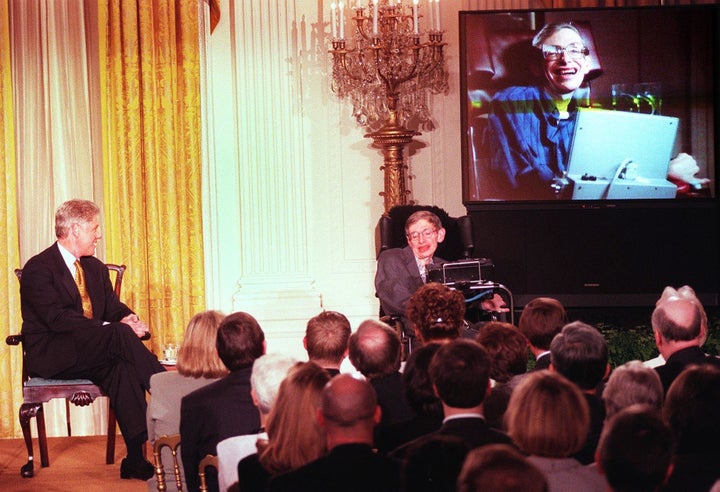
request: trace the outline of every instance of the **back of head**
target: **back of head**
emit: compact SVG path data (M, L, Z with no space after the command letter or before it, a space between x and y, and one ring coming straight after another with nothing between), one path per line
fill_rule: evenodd
M697 304L691 300L683 298L672 298L656 306L652 314L651 323L654 331L660 334L664 340L681 342L697 340L699 346L701 342L699 338L704 337L705 333L703 325L703 314Z
M551 342L554 337L562 328L567 322L567 315L564 307L559 301L553 298L544 297L540 297L532 300L525 306L521 314L518 327L520 331L528 340L531 345L540 349L548 350Z
M419 415L442 417L443 413L442 403L433 390L433 386L429 371L430 364L433 357L441 345L436 343L431 343L422 346L412 351L407 359L402 375L407 400L415 412Z
M431 379L437 391L438 395L445 405L455 408L472 408L481 404L485 397L489 382L490 360L486 350L474 341L463 339L458 339L440 347L432 359L429 370Z
M466 306L464 296L459 292L439 283L429 282L421 287L411 296L406 305L406 314L408 318L414 325L416 333L423 342L439 341L459 338L463 326Z
M321 411L328 431L354 428L360 426L370 429L370 436L372 436L372 429L375 425L374 418L378 409L376 392L370 384L371 383L348 374L340 374L331 379L322 392Z
M720 440L720 427L717 420L720 413L720 368L706 364L701 366L691 366L684 370L673 382L668 390L662 416L671 428L677 444L677 453L717 453L717 444Z
M546 370L529 373L514 390L510 398L505 416L505 421L509 435L522 452L532 455L554 458L566 458L581 449L586 440L590 424L588 403L578 387L559 374Z
M656 307L668 301L680 299L685 299L695 304L700 312L701 318L701 323L705 332L708 326L707 315L703 306L696 294L693 288L687 285L685 285L677 289L670 286L666 286L656 304ZM703 337L699 344L704 344L705 339Z
M73 199L67 201L60 205L56 211L55 218L55 233L57 238L61 239L67 236L69 231L70 226L74 223L90 223L100 212L99 208L93 201L78 199Z
M249 313L237 312L227 316L219 326L217 335L216 346L219 357L230 371L251 367L254 361L264 353L265 345L264 333L256 320Z
M552 368L561 374L587 392L597 387L603 379L607 371L608 365L608 350L606 341L599 331L586 323L575 321L564 326L560 333L554 338L550 346Z
M312 362L298 362L289 369L286 377L280 385L276 401L268 416L267 424L268 442L267 447L260 452L260 461L265 469L274 474L294 469L316 459L325 453L326 447L324 430L318 423L316 417L320 404L321 394L330 377L324 369Z
M216 378L224 376L229 371L218 355L216 344L218 328L225 316L217 311L209 310L198 313L192 317L185 331L184 338L177 355L177 372L184 376L198 378Z
M351 332L351 327L347 317L340 313L335 311L324 311L309 320L306 327L305 340L306 349L310 360L322 362L323 361L339 365L344 357L348 347L348 342Z
M548 492L547 480L542 472L532 464L520 453L509 445L499 444L491 444L474 449L468 454L458 479L457 492Z
M261 413L266 414L271 410L275 403L280 386L282 382L286 377L289 370L297 361L293 358L282 354L265 354L256 359L253 364L250 382L257 401L257 406Z
M491 321L482 326L475 340L485 348L491 359L490 377L496 381L502 383L506 382L516 375L526 372L528 357L527 340L513 324L501 322Z
M638 360L626 362L626 363L614 369L602 393L606 411L606 419L609 420L614 414L627 407L637 404L647 405L661 412L664 396L664 390L659 376L655 370L645 366Z
M385 323L375 320L367 320L362 322L350 337L349 346L349 358L354 367L366 377L372 379L396 373L400 369L401 343L397 332Z
M430 434L421 439L417 439L408 445L402 476L403 476L404 490L416 492L455 492L457 479L469 449L467 444L460 437L435 434Z
M597 456L599 467L614 492L652 492L658 490L666 478L673 455L673 441L670 429L664 423L660 415L655 409L642 405L635 405L622 410L618 413L605 425L597 450Z

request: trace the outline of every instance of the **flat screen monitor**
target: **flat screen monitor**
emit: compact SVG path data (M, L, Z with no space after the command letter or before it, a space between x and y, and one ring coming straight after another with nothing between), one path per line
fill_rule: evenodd
M717 192L719 92L719 45L720 5L690 5L674 7L662 6L653 7L540 10L463 11L459 13L463 174L463 200L466 205L494 207L592 203L633 204L671 204L679 201L714 202ZM639 154L644 150L669 151L667 176L653 176L660 185L653 194L640 185L637 165L645 156L617 155L616 148L632 132ZM578 114L588 109L639 114L637 128L620 126L579 137ZM568 175L571 153L595 156L598 164L609 159L607 177L588 173L586 181ZM546 25L570 23L576 34L554 32L548 36L537 35ZM640 126L653 127L658 121L672 121L675 127L661 136ZM610 189L608 184L613 178L624 186ZM591 149L585 145L594 140L604 142ZM632 118L621 118L624 126ZM590 169L596 163L585 160Z

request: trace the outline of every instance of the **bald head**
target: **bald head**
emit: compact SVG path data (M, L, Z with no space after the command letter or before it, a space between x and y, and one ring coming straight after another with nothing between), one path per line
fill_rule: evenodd
M322 393L321 408L322 415L327 422L342 427L352 427L365 421L372 422L377 408L377 398L375 392L370 383L347 374L342 374L335 377L327 384Z
M691 300L683 298L671 298L661 303L654 310L651 318L653 330L659 333L665 341L690 341L698 339L704 336L702 325L702 314L697 304Z
M396 331L383 322L371 319L363 321L351 336L349 344L349 357L352 364L357 369L367 378L372 379L392 374L398 371L400 367L401 349L400 339Z

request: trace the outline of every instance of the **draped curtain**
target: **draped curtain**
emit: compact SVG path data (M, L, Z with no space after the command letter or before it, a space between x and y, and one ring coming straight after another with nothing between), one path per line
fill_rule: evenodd
M109 0L101 5L99 13L104 175L106 256L128 264L125 301L149 323L153 334L151 344L157 354L164 343L180 343L189 318L204 307L203 244L201 214L201 139L198 18L198 2L167 0L142 1Z

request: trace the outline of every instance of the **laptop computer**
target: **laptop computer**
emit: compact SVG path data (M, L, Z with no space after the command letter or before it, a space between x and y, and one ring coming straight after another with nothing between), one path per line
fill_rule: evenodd
M615 199L652 199L675 198L676 186L667 180L667 173L677 133L679 118L628 112L585 108L580 108L578 115L567 171L567 178L573 186L572 200Z

